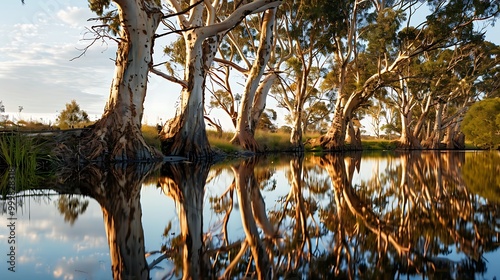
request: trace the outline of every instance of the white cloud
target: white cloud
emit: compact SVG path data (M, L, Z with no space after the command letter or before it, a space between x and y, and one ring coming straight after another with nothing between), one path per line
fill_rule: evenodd
M85 9L81 7L78 7L72 6L57 12L57 16L60 20L74 28L81 27L86 24L86 20L89 18L90 14L89 9Z
M34 43L23 49L18 49L11 47L0 48L0 54L8 55L8 59L3 61L0 65L0 82L2 86L0 94L7 111L15 111L20 104L25 108L24 113L52 113L63 108L66 103L74 99L80 104L81 108L85 110L90 114L101 114L108 94L114 68L113 62L108 58L112 55L109 51L103 54L97 49L92 48L81 58L69 61L81 53L70 44L52 46L47 44Z
M76 279L74 278L80 279L81 277L93 279L100 279L103 277L109 277L110 271L109 266L102 266L101 263L105 260L98 260L93 256L73 257L68 258L64 257L60 260L58 262L52 273L53 277L57 279ZM108 262L109 258L107 256L105 262Z

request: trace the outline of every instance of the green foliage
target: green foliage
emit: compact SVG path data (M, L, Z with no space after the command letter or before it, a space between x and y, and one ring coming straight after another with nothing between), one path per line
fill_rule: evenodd
M94 12L99 16L99 20L104 24L108 26L106 31L110 31L114 35L118 34L120 27L120 22L118 14L116 9L114 9L113 4L111 0L88 0L90 10Z
M500 144L500 98L493 98L491 99L487 99L473 104L465 116L462 125L462 131L465 135L467 140L482 148L490 149L498 147Z
M401 24L406 18L402 12L392 9L387 8L376 15L376 20L362 31L363 38L368 41L368 50L372 55L381 56L385 53L394 53L395 49L390 48L396 45L397 41L397 32L399 29Z
M186 50L185 41L182 36L175 40L171 44L164 47L164 52L169 58L165 64L167 70L170 75L174 75L176 71L176 66L183 66L185 63Z
M260 119L258 123L257 128L258 129L266 131L270 131L272 132L277 130L277 126L272 122L277 120L277 113L275 110L271 109L266 109L261 115Z
M85 125L89 124L90 120L89 121L88 115L85 111L80 109L79 105L78 105L74 99L69 103L67 103L65 109L62 111L60 113L56 120L57 125L62 129L81 127Z
M154 147L160 149L161 145L158 135L158 131L157 127L148 125L142 125L141 130L145 141L149 146Z

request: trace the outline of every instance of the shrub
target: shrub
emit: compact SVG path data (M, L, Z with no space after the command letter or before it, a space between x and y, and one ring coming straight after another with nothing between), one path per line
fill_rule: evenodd
M477 146L481 148L490 149L500 146L500 98L493 98L491 99L487 99L473 104L466 114L462 123L462 131L465 135L467 140L470 141Z

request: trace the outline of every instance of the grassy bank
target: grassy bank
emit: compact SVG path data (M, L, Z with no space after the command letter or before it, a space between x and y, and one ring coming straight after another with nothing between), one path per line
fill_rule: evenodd
M265 131L257 131L255 137L258 144L264 151L273 152L290 151L291 147L290 142L290 137L289 133L283 132L278 132L274 133ZM227 153L232 153L241 151L241 148L231 144L230 141L235 134L232 132L224 132L220 136L216 131L208 130L207 135L210 143L212 147L215 147ZM372 139L362 139L363 150L393 150L397 147L393 140L386 140L382 139L378 140ZM160 148L160 142L157 135L156 127L153 126L143 125L142 130L144 138L148 144ZM303 137L304 141L308 139L320 137L320 134L308 134ZM320 148L311 146L307 144L305 146L306 151L320 151Z

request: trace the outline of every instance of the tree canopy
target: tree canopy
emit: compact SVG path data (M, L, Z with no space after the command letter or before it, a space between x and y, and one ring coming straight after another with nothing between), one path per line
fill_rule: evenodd
M75 100L70 101L72 102L66 104L64 110L60 112L56 120L57 125L62 129L64 129L80 127L90 122L88 115L86 111L80 109L80 107Z
M465 116L463 122L462 130L468 140L472 141L476 145L482 148L497 148L500 144L500 98L493 98L480 101L472 105Z

